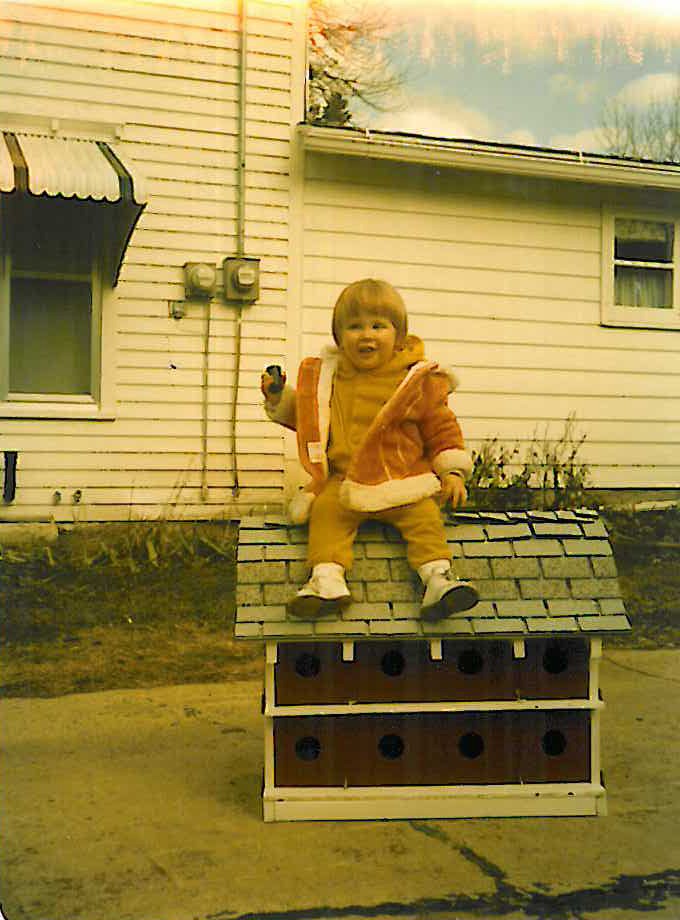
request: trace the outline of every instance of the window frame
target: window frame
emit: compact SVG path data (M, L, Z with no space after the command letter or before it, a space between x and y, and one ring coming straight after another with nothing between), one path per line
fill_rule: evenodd
M662 330L680 330L680 220L668 212L643 210L632 208L605 206L602 210L601 286L601 325L626 328L642 328ZM674 225L672 261L668 265L673 274L673 308L638 307L615 304L615 219L624 219L659 222Z
M90 276L92 294L90 344L90 394L13 393L9 390L11 257L10 240L11 228L5 196L0 195L0 418L96 419L107 420L115 418L115 405L113 385L117 296L105 279L111 276L105 260L110 249L106 222L102 222L101 231L96 238ZM59 278L58 272L48 272L50 277Z

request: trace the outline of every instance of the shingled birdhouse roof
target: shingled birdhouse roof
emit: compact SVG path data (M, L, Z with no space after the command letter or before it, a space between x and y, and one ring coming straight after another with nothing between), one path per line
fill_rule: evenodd
M480 592L480 603L465 614L428 624L419 618L422 584L406 562L406 547L397 530L374 521L362 524L355 542L355 563L346 576L354 602L340 614L310 622L287 617L286 604L307 579L307 528L286 523L282 518L252 518L241 520L238 545L236 638L274 640L319 639L480 637L515 639L556 634L589 636L631 629L618 584L615 562L605 526L595 510L556 511L457 512L444 519L456 577L473 581Z

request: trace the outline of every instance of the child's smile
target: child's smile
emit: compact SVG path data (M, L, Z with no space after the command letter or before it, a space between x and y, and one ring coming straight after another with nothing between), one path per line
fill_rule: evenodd
M340 346L343 353L357 370L371 370L376 369L389 362L395 351L397 332L390 319L383 315L363 310L354 315L341 330Z

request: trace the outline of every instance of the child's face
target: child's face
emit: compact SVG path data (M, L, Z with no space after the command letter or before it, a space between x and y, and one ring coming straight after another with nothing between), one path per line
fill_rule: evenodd
M386 315L362 309L356 314L348 319L345 325L341 328L340 347L345 356L357 370L374 370L389 362L394 353L397 342L397 335L395 327Z

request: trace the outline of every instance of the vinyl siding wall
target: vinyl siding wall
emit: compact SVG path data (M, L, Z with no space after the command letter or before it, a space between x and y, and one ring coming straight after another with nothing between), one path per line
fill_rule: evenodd
M140 166L148 181L149 202L130 241L117 290L117 330L115 347L115 417L114 421L0 420L0 450L19 450L17 501L3 508L5 520L52 514L58 520L118 520L165 515L183 518L221 516L278 499L283 477L282 435L263 415L258 392L261 366L281 358L286 340L292 56L294 45L293 7L287 1L248 0L245 254L261 257L261 296L256 305L244 307L237 436L240 497L234 499L230 433L235 361L236 307L218 299L212 304L209 346L208 407L208 495L201 497L202 399L205 305L189 303L186 317L177 321L168 316L168 301L184 299L183 264L188 261L221 262L236 251L239 27L236 0L121 3L92 0L86 3L0 3L0 77L3 111L123 125L121 151ZM82 489L82 501L76 506L70 496ZM62 493L62 504L53 505L54 490Z
M494 436L523 453L535 435L560 438L568 415L576 414L578 432L588 434L581 455L591 466L592 484L602 488L677 488L680 483L680 334L668 331L600 327L601 211L603 201L649 207L665 204L648 194L600 191L575 183L568 187L544 182L310 153L307 159L304 212L304 303L302 318L302 353L314 353L329 340L331 307L343 285L365 276L382 277L399 287L409 308L410 330L425 339L429 356L454 364L462 383L452 402L471 448Z

